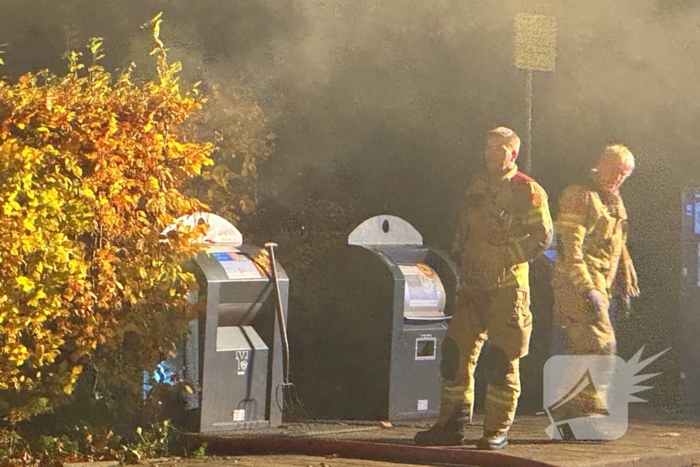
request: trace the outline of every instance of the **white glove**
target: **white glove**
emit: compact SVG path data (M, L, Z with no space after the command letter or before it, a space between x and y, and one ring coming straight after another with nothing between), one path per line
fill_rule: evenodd
M592 289L588 294L588 298L592 306L594 312L598 318L598 319L602 319L603 312L607 312L609 307L609 300L606 294L596 289Z

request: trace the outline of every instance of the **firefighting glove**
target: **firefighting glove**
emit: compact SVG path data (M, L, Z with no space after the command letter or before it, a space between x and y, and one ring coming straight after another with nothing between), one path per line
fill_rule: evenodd
M609 301L607 296L602 292L596 289L592 289L588 294L588 298L592 306L593 312L595 314L596 320L600 320L604 317L602 315L608 310L609 306Z

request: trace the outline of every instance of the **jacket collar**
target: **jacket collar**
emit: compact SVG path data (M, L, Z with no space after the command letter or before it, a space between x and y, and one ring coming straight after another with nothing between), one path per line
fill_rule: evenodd
M509 182L518 172L518 166L514 164L513 168L508 171L497 179L493 178L489 175L487 177L489 181L489 184L494 185L499 185L505 182Z

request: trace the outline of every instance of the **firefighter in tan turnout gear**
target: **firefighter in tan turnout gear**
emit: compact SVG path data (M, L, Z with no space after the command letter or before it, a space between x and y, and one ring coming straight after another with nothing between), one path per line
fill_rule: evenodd
M532 327L528 278L529 262L545 251L552 239L552 225L546 193L534 180L518 171L516 163L521 141L512 130L501 127L489 132L485 154L487 173L479 176L469 185L452 254L459 258L462 282L455 309L442 348L441 372L442 382L441 410L435 425L428 430L417 433L414 441L420 445L458 445L464 443L466 427L471 421L474 399L474 375L476 364L485 341L490 340L483 352L488 380L483 437L476 446L481 449L501 449L507 445L507 433L513 420L520 392L519 359L527 354Z
M611 299L616 299L619 313L629 312L629 299L640 295L635 269L626 245L627 235L627 213L619 192L620 187L633 171L635 163L632 153L624 145L614 144L606 147L599 159L588 182L570 186L562 194L559 211L555 225L558 253L553 280L553 286L556 318L567 340L567 355L615 355L616 341L610 314ZM570 403L571 418L586 417L606 413L605 405L607 382L596 384L596 392L583 392L574 405Z

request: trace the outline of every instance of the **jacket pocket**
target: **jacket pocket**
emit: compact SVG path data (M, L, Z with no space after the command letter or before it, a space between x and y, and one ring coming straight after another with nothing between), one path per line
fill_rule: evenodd
M508 324L513 327L524 328L532 325L532 314L530 310L530 296L528 291L523 289L515 289L514 306L514 313L511 317Z

